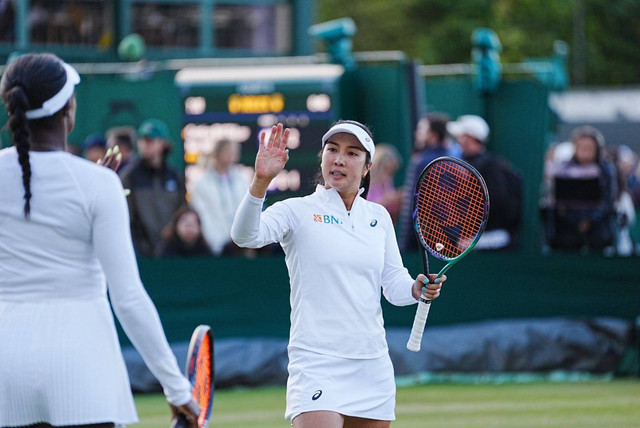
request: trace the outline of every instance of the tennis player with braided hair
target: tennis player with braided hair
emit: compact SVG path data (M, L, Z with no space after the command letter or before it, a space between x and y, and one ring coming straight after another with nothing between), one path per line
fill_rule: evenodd
M120 180L114 171L66 153L67 136L74 127L76 107L74 88L81 80L75 69L51 54L28 54L18 58L7 67L0 83L0 91L9 116L8 124L14 146L0 151L0 427L111 427L137 422L137 416L108 298L124 330L162 386L173 413L185 413L194 428L198 410L191 397L191 385L181 372L165 337L156 309L141 283L131 241L127 205Z
M289 356L286 417L297 428L321 427L325 428L352 427L387 428L395 417L395 388L394 373L386 341L380 300L382 291L389 302L396 305L415 304L424 290L430 300L438 297L444 277L436 284L425 284L425 274L413 279L403 265L390 216L382 206L365 199L375 147L372 134L366 126L354 121L339 121L322 137L321 170L323 184L319 184L312 195L278 202L261 211L269 184L284 167L289 157L286 147L290 131L279 124L273 127L268 138L262 132L255 164L255 174L247 194L237 211L231 233L233 240L240 246L256 248L275 242L282 246L290 278L291 327L288 351ZM430 275L431 283L436 275Z

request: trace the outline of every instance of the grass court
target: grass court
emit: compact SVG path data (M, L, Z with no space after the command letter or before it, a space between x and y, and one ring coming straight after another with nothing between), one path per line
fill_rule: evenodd
M598 427L625 428L640 427L640 379L616 379L611 381L577 382L547 382L492 384L430 384L398 388L397 394L396 421L392 424L392 428L426 428L435 427L458 428L535 428L540 427L581 428ZM249 389L239 388L216 391L211 427L228 428L284 428L291 426L283 418L285 403L285 387L265 387ZM169 426L169 409L163 396L159 394L136 395L136 404L139 412L141 428L160 428Z

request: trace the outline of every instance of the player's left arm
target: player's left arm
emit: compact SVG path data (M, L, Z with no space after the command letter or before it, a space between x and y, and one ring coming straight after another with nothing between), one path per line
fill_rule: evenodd
M427 287L427 296L432 295L434 299L439 296L440 290L443 282L446 281L446 276L439 278L438 283L434 282L436 274L429 274L430 279L429 284L424 282L427 277L423 274L419 274L414 280L405 267L399 249L393 224L389 215L385 212L382 216L384 220L385 234L384 250L385 258L382 276L382 281L383 293L386 299L395 306L404 306L414 304L417 302L422 292L422 287Z
M89 208L93 219L92 232L93 247L97 257L101 264L105 274L110 298L113 309L125 332L142 357L151 371L162 384L168 401L175 405L182 405L191 401L191 386L178 367L176 359L167 342L158 313L141 282L131 239L127 205L120 180L114 172L103 171L95 178L96 188Z

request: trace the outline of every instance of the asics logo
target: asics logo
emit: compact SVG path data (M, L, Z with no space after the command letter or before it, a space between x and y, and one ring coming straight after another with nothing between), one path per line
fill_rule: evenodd
M313 401L317 400L322 394L322 390L318 390L313 394L312 399Z
M371 227L376 227L377 223L378 223L377 219L373 219L370 224Z

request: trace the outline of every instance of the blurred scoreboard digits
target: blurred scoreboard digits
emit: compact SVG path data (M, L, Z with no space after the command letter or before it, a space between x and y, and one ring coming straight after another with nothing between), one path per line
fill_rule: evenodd
M340 116L340 83L344 70L342 66L330 64L295 64L236 67L186 68L176 73L176 82L181 92L184 107L182 135L186 165L185 171L188 191L203 172L202 157L210 153L217 140L228 139L239 142L241 147L241 163L246 166L248 175L252 175L259 133L265 129L268 133L272 125L281 122L292 130L288 146L290 157L285 169L274 181L269 191L269 203L288 197L308 194L315 188L314 179L319 164L318 159L323 134Z

